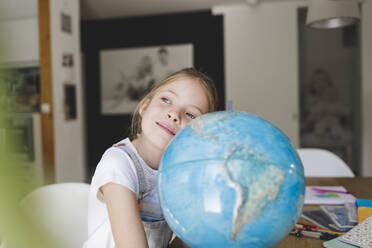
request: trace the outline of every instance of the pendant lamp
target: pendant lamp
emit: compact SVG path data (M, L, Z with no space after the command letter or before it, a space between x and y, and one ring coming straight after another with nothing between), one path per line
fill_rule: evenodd
M358 22L360 17L359 12L358 2L355 0L309 0L309 4L306 25L312 28L322 29L326 29L339 28L354 24L354 23Z

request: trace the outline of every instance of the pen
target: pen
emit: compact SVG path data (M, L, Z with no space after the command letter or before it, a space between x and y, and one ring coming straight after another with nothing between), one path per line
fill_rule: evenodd
M298 222L299 223L294 224L297 226L304 227L317 228L316 226L308 224L306 224Z
M320 239L321 237L321 233L317 232L309 231L302 231L300 232L304 235L303 236L315 238Z
M301 224L296 224L294 228L295 229L300 228L298 229L313 231L317 231L318 229L318 227L309 225Z
M324 233L328 233L332 234L343 235L344 233L328 230L323 229L308 225L300 224L296 224L294 228L294 229L299 230L317 231Z
M330 240L334 238L336 238L340 235L328 233L323 233L315 231L297 230L294 229L290 234L295 236L298 237L302 237L302 236L314 238L325 240Z
M352 193L347 191L333 190L330 189L330 190L318 188L312 188L312 190L317 192L318 193L333 193L348 194L352 194Z
M327 233L323 233L320 237L320 239L325 240L329 240L339 237L339 235L335 234Z
M296 230L300 230L313 231L317 231L317 229L315 228L311 228L301 227L297 227L297 226L293 228Z
M344 233L332 231L323 229L318 229L316 230L324 233L327 233L339 235L344 235Z
M297 230L293 230L289 233L297 237L308 236L306 237L320 238L320 233L310 234L313 232L307 231Z

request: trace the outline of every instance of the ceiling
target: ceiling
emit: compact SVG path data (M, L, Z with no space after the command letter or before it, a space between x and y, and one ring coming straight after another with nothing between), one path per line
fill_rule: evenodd
M214 6L221 5L248 4L254 5L254 3L271 2L306 1L304 0L75 0L80 1L81 15L81 19L99 19L119 17L150 15L154 15L168 13L172 13L192 11L211 9ZM38 0L0 0L0 20L10 20L37 17L37 4ZM372 0L357 0L360 2ZM57 1L68 1L66 0L54 0Z
M249 2L278 1L294 1L292 0L80 0L81 6L81 15L82 19L97 19L132 16L151 15L201 10L211 9L212 6L221 5L241 4ZM10 20L37 17L37 4L38 0L0 0L0 20ZM61 2L66 0L57 0Z
M213 5L228 4L232 4L245 2L245 0L104 0L81 0L81 15L83 19L89 19L106 18L124 16L152 15L157 14L180 12L210 9Z

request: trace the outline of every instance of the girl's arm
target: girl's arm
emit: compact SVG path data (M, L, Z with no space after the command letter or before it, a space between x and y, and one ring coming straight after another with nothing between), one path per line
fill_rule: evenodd
M148 247L146 236L140 216L137 200L135 194L127 188L121 185L113 183L108 183L101 187L107 207L112 231L114 240L117 248L131 247L146 248Z

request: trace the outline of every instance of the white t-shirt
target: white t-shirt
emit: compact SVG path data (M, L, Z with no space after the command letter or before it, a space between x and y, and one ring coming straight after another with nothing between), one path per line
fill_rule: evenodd
M133 191L138 199L139 197L139 184L135 165L126 152L117 147L112 147L106 150L96 168L91 184L89 199L88 218L88 239L84 245L85 248L98 247L115 247L109 221L108 212L100 188L104 185L110 182L122 185ZM135 153L143 170L145 178L145 193L143 198L141 216L143 220L150 218L155 221L164 219L160 209L160 205L156 188L156 179L157 171L148 166L142 158L140 157L135 148L128 138L126 138L117 144L123 143Z

